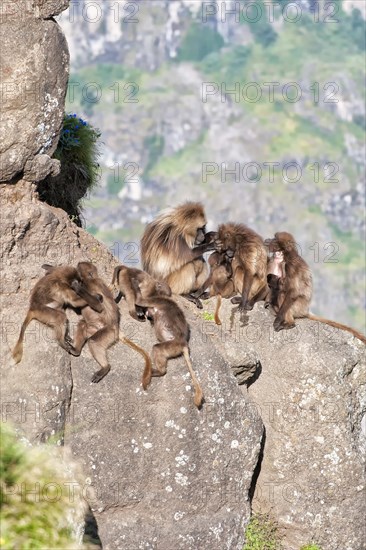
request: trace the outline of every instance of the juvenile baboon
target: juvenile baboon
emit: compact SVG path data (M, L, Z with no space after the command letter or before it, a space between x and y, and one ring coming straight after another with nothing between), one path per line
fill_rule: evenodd
M78 293L80 284L84 285L90 293L96 294L99 298L102 309L98 312L87 306L81 310L82 319L78 322L75 332L73 346L69 353L75 356L79 356L86 342L88 342L88 346L93 357L101 367L93 376L91 381L97 383L109 373L110 367L107 356L107 350L119 340L128 345L143 356L145 360L145 369L151 369L151 363L150 358L146 352L140 347L124 336L119 327L120 317L119 309L109 288L99 276L96 266L89 262L79 262L76 268L82 283L73 283L74 288ZM44 265L46 266L42 266L52 274L56 268Z
M119 340L119 320L120 322L119 308L115 302L112 294L107 286L99 276L96 266L89 262L78 262L77 269L83 282L89 291L101 295L103 308L101 312L96 312L88 307L84 308L81 312L83 319L79 321L75 331L73 344L74 350L71 354L79 356L85 343L87 342L90 352L101 368L93 374L91 381L95 383L99 382L110 371L110 367L107 356L107 350Z
M272 257L268 260L267 267L267 277L268 293L265 298L265 306L267 309L270 305L276 314L277 313L284 300L284 293L285 265L283 252L279 250L272 253Z
M267 255L262 238L255 232L243 224L233 223L227 223L219 226L217 238L215 242L215 247L218 252L234 253L232 264L233 276L235 291L242 296L236 296L231 299L232 304L239 304L239 310L251 310L256 302L263 299L267 293L267 283L266 279L267 271Z
M180 307L171 299L166 297L153 296L143 300L138 305L147 309L147 317L152 320L156 337L159 343L155 344L152 351L153 367L148 371L145 369L143 384L144 389L149 385L152 376L165 376L167 368L167 361L171 358L177 357L183 354L195 389L194 403L199 409L203 400L203 393L195 374L191 363L188 344L190 335L190 330L184 314Z
M233 274L231 262L232 260L232 256L225 253L213 252L208 259L208 263L210 267L210 273L208 278L199 290L193 294L201 298L207 288L209 297L217 296L216 307L214 317L216 325L221 325L219 314L222 298L230 298L235 295L235 291L234 282L232 278Z
M296 243L294 238L290 233L284 232L276 232L274 239L267 239L266 243L269 247L270 252L282 251L283 255L283 264L280 269L285 269L285 277L281 278L281 289L279 301L279 306L274 323L275 332L284 329L289 329L295 327L295 318L305 318L324 323L331 326L348 331L363 342L366 343L366 339L362 334L348 326L309 313L309 309L312 296L312 278L309 266L298 253Z
M23 342L26 329L30 321L34 319L50 327L54 330L57 341L62 348L69 352L73 351L71 340L68 333L68 320L65 313L64 308L68 306L76 308L83 308L87 306L96 311L101 311L102 307L98 296L93 296L85 287L82 283L80 275L75 268L68 266L56 268L50 273L42 277L36 284L31 292L29 308L25 319L22 325L19 337L12 354L16 363L21 362L23 351ZM73 287L78 284L78 292L76 293Z
M271 273L267 275L268 293L266 297L265 304L265 308L272 307L273 311L277 314L284 300L285 294L284 288L285 284L285 279Z
M141 242L141 254L143 269L155 279L167 282L173 293L182 295L195 303L200 309L203 305L197 297L191 294L200 288L208 276L208 268L203 256L206 251L214 249L215 232L206 233L206 217L202 203L188 202L163 212L146 227Z
M171 296L171 290L168 284L163 281L157 281L147 273L137 268L130 268L123 265L115 267L111 284L118 288L120 294L125 297L130 315L135 319L141 321L146 321L145 313L140 308L136 308L136 302L153 295Z

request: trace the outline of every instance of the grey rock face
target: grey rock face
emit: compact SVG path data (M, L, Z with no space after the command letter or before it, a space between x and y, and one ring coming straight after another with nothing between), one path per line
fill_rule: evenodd
M0 133L0 181L8 181L21 174L27 162L32 162L35 155L44 154L51 156L56 147L64 113L64 102L68 77L69 55L67 46L63 33L54 20L41 20L40 16L49 17L67 7L69 2L61 1L29 3L25 1L16 3L16 10L6 6L1 21L2 46L0 54L0 62L2 70L2 123ZM54 169L51 161L48 165L50 174ZM35 174L31 178L34 182Z
M272 511L285 535L285 550L296 550L313 540L326 550L363 550L365 538L365 515L366 509L364 464L366 435L362 426L366 411L366 369L364 344L350 334L320 323L298 320L296 329L274 333L272 315L259 304L248 314L246 324L240 321L237 312L233 314L231 304L225 301L222 314L225 338L224 357L233 356L240 358L243 353L259 359L261 366L260 374L247 390L264 422L266 432L261 466L253 502L254 511ZM254 361L249 359L247 365Z
M64 439L84 468L85 478L84 492L96 518L103 547L108 549L148 547L193 549L202 548L241 550L244 543L244 531L250 515L249 493L260 450L263 426L247 395L243 395L226 361L218 350L208 343L202 314L187 302L180 300L192 329L191 346L192 362L207 400L199 412L194 405L192 384L183 358L172 360L164 378L154 380L146 393L140 385L143 367L142 357L123 344L117 344L109 353L112 370L100 384L91 384L90 379L97 366L86 348L80 358L72 358L57 346L49 330L33 320L26 332L23 360L15 366L10 356L27 309L29 292L43 272L42 263L75 265L80 259L96 261L101 274L109 283L116 261L94 238L72 224L63 211L38 202L31 184L22 182L13 186L3 185L1 191L2 278L6 286L2 306L3 337L2 372L2 398L7 421L11 421L31 440L45 440L54 434L60 442ZM122 331L149 352L156 341L150 324L133 321L122 302ZM76 315L71 316L71 326L75 327Z

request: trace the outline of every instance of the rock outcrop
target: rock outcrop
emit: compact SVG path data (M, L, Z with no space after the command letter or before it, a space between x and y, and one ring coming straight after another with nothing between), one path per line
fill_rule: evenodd
M42 274L42 263L75 264L82 259L95 261L102 276L110 282L116 259L90 235L76 227L63 212L38 201L32 184L22 182L1 188L3 272L4 289L2 309L3 333L2 398L4 420L13 422L30 441L44 441L51 437L70 446L75 456L85 466L85 493L98 524L100 538L105 549L156 548L184 548L241 549L244 541L244 531L250 515L250 489L261 446L263 429L260 416L253 411L249 396L243 396L227 362L216 348L207 344L201 313L188 303L182 301L192 329L191 350L192 362L203 387L206 401L200 412L194 407L192 385L183 358L172 360L166 377L154 380L146 393L140 384L143 367L141 356L119 343L109 353L112 370L99 385L91 384L89 379L97 367L86 348L81 358L72 358L57 346L49 329L35 321L27 329L22 363L14 366L11 356L27 306L29 291ZM134 321L122 303L122 331L149 351L154 343L153 329L148 325Z
M95 261L105 281L110 281L116 259L90 235L75 226L63 212L38 201L33 185L23 181L14 186L1 186L2 236L2 388L3 420L12 422L32 442L53 439L68 444L85 470L84 492L96 519L103 548L186 548L241 549L244 542L244 528L249 518L251 496L254 510L269 510L279 522L287 550L295 550L313 539L329 550L362 550L364 505L363 453L365 412L364 391L366 380L363 345L349 334L303 319L293 331L274 334L271 315L259 304L242 320L226 300L222 308L222 327L218 327L187 302L180 300L192 328L191 345L192 360L207 399L201 411L195 409L191 382L182 358L171 361L166 377L154 380L146 393L140 384L143 367L141 356L120 343L109 351L112 370L98 386L89 382L97 367L86 348L80 358L72 358L57 346L48 328L34 321L27 329L23 361L15 367L10 355L26 311L29 291L42 273L42 263L76 263L83 259ZM133 321L122 301L122 331L148 351L155 341L150 325ZM209 312L215 305L213 299L204 305Z
M0 53L0 61L2 76L2 112L7 114L3 118L0 133L0 181L8 181L18 178L24 172L28 181L39 181L49 174L56 175L59 171L59 162L50 158L56 148L64 114L64 102L68 78L69 56L66 40L59 26L52 17L68 7L69 2L65 0L40 0L34 1L20 0L16 2L6 2L2 8L1 19L1 27L2 45Z
M325 550L363 550L365 538L365 483L366 403L365 398L366 378L365 345L347 332L306 320L299 320L295 329L278 333L273 332L273 317L258 303L243 323L238 318L237 313L233 315L231 304L225 301L222 313L223 329L214 328L212 332L222 335L221 347L225 359L234 366L239 382L245 381L249 386L248 393L253 400L265 426L262 455L258 468L258 476L253 502L253 511L272 512L278 521L285 538L285 549L296 550L313 539ZM261 371L251 369L256 361L260 361ZM248 369L239 368L247 363Z
M221 310L223 325L218 327L191 304L179 299L191 326L191 352L193 364L207 399L199 412L194 406L192 385L182 357L171 361L166 377L154 380L146 393L141 389L142 359L133 350L119 343L109 351L112 372L96 386L89 381L97 367L86 348L79 359L70 356L57 346L50 330L34 320L27 329L22 363L14 365L11 354L27 309L30 290L42 273L41 264L75 264L82 259L95 262L102 277L109 282L117 260L96 239L72 223L64 212L40 202L33 183L58 170L58 161L51 160L62 121L67 76L68 54L63 35L51 17L67 6L66 0L33 1L10 4L22 10L3 13L4 46L1 53L5 83L2 106L6 111L0 160L1 180L14 183L0 185L1 236L2 420L14 424L19 434L33 443L50 440L60 445L66 443L84 469L83 493L94 515L104 550L129 550L133 548L241 550L244 543L244 529L249 519L251 499L254 510L269 510L280 524L286 550L295 550L313 539L327 550L364 550L364 453L366 412L364 346L350 335L303 319L294 330L274 335L271 315L259 304L242 320L227 301ZM133 321L122 301L122 331L147 350L155 342L151 326ZM215 307L213 299L204 305L209 312ZM77 315L69 314L74 329ZM72 497L69 484L62 488Z

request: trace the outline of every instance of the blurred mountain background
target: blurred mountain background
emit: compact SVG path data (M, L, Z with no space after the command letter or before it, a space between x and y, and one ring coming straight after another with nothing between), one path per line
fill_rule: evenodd
M281 229L293 233L314 275L313 312L351 325L365 332L365 29L366 3L362 0L330 1L320 0L234 1L202 2L198 0L96 1L78 0L57 19L67 36L71 57L71 69L66 112L77 113L101 130L103 143L100 184L84 203L85 228L112 249L126 265L139 266L139 241L145 225L162 209L188 199L205 203L210 229L225 221L244 222L266 238Z

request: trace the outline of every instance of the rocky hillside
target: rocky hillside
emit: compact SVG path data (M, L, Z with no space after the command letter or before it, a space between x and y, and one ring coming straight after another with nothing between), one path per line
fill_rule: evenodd
M191 327L191 358L206 397L201 412L194 407L192 385L182 357L171 361L166 377L154 380L146 393L140 385L143 367L140 355L119 343L108 352L112 370L98 385L89 383L97 365L86 348L79 359L66 354L55 342L51 330L35 321L27 329L22 363L14 365L11 355L27 306L29 290L43 273L41 263L76 263L81 260L96 260L100 274L109 282L117 260L88 233L76 227L63 212L38 201L33 186L24 181L12 186L1 186L1 223L2 279L7 285L2 300L3 347L1 396L4 420L16 425L18 433L32 443L50 439L69 446L84 472L83 493L90 507L92 520L104 549L128 550L132 548L242 550L251 509L270 512L279 524L285 550L296 550L313 539L325 550L363 550L364 484L363 458L366 433L362 429L366 415L363 391L366 381L364 345L350 335L310 321L299 321L297 328L289 332L273 333L273 316L259 304L242 320L233 310L233 306L225 301L222 311L222 328L208 320L215 306L214 299L206 303L204 313L187 302L179 299ZM152 327L132 320L123 301L121 305L121 330L148 351L155 342ZM71 325L74 330L77 317L71 314Z
M229 302L223 304L221 328L211 322L214 300L206 301L204 312L176 296L190 323L192 361L206 399L200 411L194 406L192 384L182 358L171 360L166 377L154 379L146 392L140 384L143 367L140 355L119 343L108 351L112 371L97 385L89 382L97 367L87 348L76 359L57 346L51 330L34 320L27 328L22 361L15 366L12 352L28 307L29 292L42 274L42 263L76 265L79 260L92 260L107 283L118 260L92 234L76 226L65 213L38 200L37 181L59 167L50 159L60 132L68 67L68 54L64 36L51 16L66 8L66 0L40 0L31 4L23 0L22 19L16 18L17 32L9 32L10 19L0 21L2 33L6 38L1 61L13 90L23 80L40 94L20 95L3 113L9 141L0 141L2 180L0 187L0 259L2 285L0 318L2 327L1 383L2 421L14 425L17 436L33 446L40 442L68 445L83 471L81 492L89 505L88 530L104 550L127 550L138 548L195 550L199 548L243 550L245 530L253 510L270 511L279 528L284 550L296 550L314 540L324 550L364 550L365 481L364 474L366 403L363 395L366 383L365 346L351 334L303 319L293 330L274 333L271 313L260 304L241 318ZM121 301L121 330L134 341L150 351L155 341L152 326L134 321ZM28 491L37 498L37 489L48 495L48 487L33 478L29 486L16 488L16 495ZM62 498L73 499L74 477L56 487ZM68 311L72 334L78 319L75 312ZM126 197L126 205L135 205L139 217L139 200ZM165 157L158 155L150 170L155 170ZM172 192L157 184L161 197ZM17 48L24 57L12 55ZM155 205L151 194L151 213Z
M266 237L283 228L293 232L315 276L314 312L348 323L365 332L364 295L365 220L364 159L364 84L362 76L364 53L364 13L354 8L358 2L334 3L334 13L323 1L303 0L298 3L298 13L284 0L272 12L259 0L255 3L260 17L244 2L225 2L226 10L233 9L233 14L226 13L222 2L215 9L206 2L154 0L116 3L111 7L101 2L77 2L59 18L67 37L71 53L71 75L66 109L81 114L101 129L104 151L101 169L101 187L85 203L86 228L109 246L126 263L139 261L138 245L145 223L163 207L190 198L205 201L211 227L227 219L246 222Z

